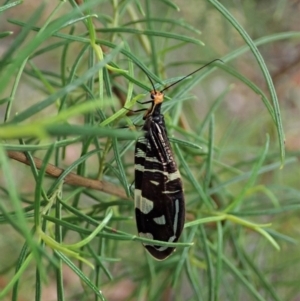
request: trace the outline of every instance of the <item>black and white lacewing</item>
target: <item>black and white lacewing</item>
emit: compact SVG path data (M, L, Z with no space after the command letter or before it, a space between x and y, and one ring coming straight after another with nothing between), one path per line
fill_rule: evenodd
M135 213L138 232L140 237L166 242L177 242L183 229L185 218L185 204L182 181L174 157L168 137L163 114L161 112L161 106L164 99L164 91L207 66L207 64L165 88L161 91L156 91L153 83L150 77L148 77L154 89L150 92L151 100L144 102L144 104L151 103L151 107L146 112L143 118L145 122L142 129L146 134L137 140L135 151L135 191L134 195L135 205ZM155 258L162 261L172 254L175 249L174 247L162 246L149 243L144 243L145 249Z
M168 138L164 120L164 116L160 112L164 94L155 90L151 92L152 106L147 112L144 117L145 121L143 128L145 135L137 140L135 152L135 209L136 219L139 236L156 240L168 242L176 242L181 234L183 228L185 216L185 209L182 183L179 172L177 168ZM159 246L148 244L144 244L151 255L157 259L162 260L166 258L174 251L174 247Z

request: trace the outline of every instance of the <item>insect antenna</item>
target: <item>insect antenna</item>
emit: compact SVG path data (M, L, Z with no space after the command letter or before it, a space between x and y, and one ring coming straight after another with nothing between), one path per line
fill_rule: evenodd
M154 92L156 93L156 90L153 82L149 75L146 73L145 73L151 84Z
M214 60L208 63L203 66L202 66L189 74L185 76L179 80L173 83L165 88L161 91L160 91L161 93L171 87L177 84L185 79L190 76L194 74L204 68L217 61L219 61L223 63L225 63L220 59L214 59ZM147 75L149 79L150 79L148 75Z

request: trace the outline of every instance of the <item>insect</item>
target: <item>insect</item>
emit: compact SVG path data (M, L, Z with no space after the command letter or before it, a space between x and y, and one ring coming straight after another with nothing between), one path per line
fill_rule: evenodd
M156 90L150 77L147 75L154 90L150 91L151 100L142 103L151 103L151 107L146 112L143 118L145 122L142 129L146 134L137 140L135 151L135 194L134 192L136 222L139 236L150 239L166 242L177 242L183 229L185 218L185 203L181 178L174 157L168 137L163 114L161 112L161 108L164 98L164 91L200 70L215 61L214 60L191 73L165 88L161 92ZM152 256L158 260L163 260L170 256L175 250L175 247L161 246L148 243L144 243L145 248Z

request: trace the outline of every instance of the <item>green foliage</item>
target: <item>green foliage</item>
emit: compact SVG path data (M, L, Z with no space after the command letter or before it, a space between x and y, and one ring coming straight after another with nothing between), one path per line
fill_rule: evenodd
M280 41L299 39L300 32L270 33L253 41L243 25L225 5L215 0L197 1L193 5L204 15L214 15L216 25L227 24L228 34L238 35L241 41L224 50L214 48L207 59L198 54L213 46L204 46L199 29L191 21L198 18L198 12L190 12L191 22L181 18L178 5L170 1L104 1L86 0L80 5L72 0L59 2L49 13L48 3L40 5L23 19L9 18L7 23L18 27L19 33L10 41L11 31L1 30L0 37L6 48L0 62L0 100L2 119L0 130L1 199L0 204L0 273L5 283L0 293L0 300L46 300L44 288L54 285L57 300L290 300L299 294L298 282L284 279L290 275L300 276L293 268L300 264L293 232L285 227L296 224L295 214L299 209L299 165L294 152L285 153L282 115L270 72L258 48ZM128 114L132 108L142 109L136 102L147 97L152 87L147 76L153 80L157 89L173 82L216 57L220 59L167 91L163 108L171 141L184 184L187 213L185 227L179 243L156 242L157 245L177 246L176 252L165 261L157 262L146 253L141 244L152 240L138 237L136 232L132 188L135 139L141 134L137 125L142 124L142 114ZM227 110L226 100L234 88L233 81L258 97L259 111L243 120ZM223 83L216 93L205 92L208 99L205 110L201 99L192 99L201 87L222 76ZM264 81L255 81L238 67L238 63L249 57L258 64L257 73ZM6 1L0 8L1 15L26 5L20 1ZM256 1L247 1L243 9L254 14ZM279 168L283 167L293 176L288 180ZM114 294L119 288L123 296L119 299ZM77 285L68 282L69 276Z

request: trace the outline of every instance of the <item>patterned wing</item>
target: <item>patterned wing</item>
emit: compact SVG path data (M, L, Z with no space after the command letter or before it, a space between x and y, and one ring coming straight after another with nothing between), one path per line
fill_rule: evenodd
M164 126L153 121L151 121L149 129L146 133L145 137L141 137L136 143L135 164L135 209L138 232L140 236L156 240L168 242L176 242L181 234L183 228L185 215L183 190L180 176L171 149ZM149 253L157 259L162 260L169 256L175 249L171 247L159 246L144 244Z

